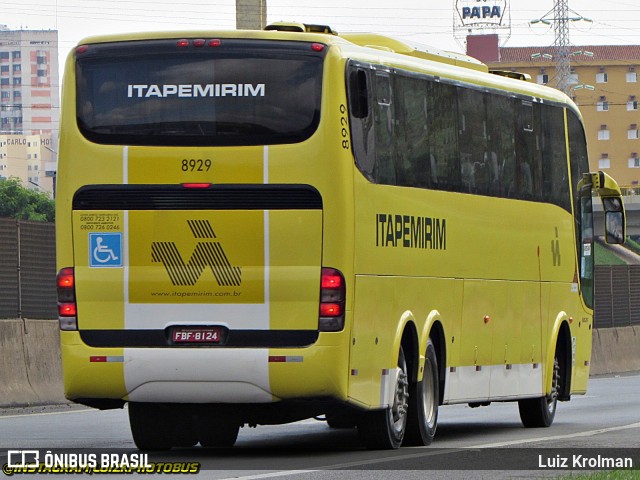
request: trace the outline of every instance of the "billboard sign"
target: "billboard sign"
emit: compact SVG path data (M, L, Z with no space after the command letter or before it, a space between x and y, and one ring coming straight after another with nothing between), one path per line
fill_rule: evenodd
M503 20L505 17L507 6L507 0L456 0L455 5L456 11L460 19L462 26L489 26L498 27L503 26Z

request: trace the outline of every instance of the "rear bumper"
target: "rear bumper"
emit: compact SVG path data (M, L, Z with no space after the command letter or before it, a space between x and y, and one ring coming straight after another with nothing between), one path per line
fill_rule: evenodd
M98 348L89 346L82 341L79 332L61 332L65 395L69 400L86 399L109 399L142 402L171 403L269 403L287 399L324 398L347 401L348 350L345 333L322 333L315 344L302 348L239 348L223 347L201 348L167 347L163 348L141 347Z

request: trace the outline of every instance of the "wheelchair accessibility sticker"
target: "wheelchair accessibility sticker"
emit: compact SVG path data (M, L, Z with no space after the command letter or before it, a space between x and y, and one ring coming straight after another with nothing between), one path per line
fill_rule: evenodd
M122 256L122 233L89 233L89 241L90 245L89 252L89 267L123 267Z

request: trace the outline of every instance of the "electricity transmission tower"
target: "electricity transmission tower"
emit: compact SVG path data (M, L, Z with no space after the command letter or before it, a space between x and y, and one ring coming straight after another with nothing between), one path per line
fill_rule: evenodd
M555 36L553 59L555 63L556 73L556 88L569 95L571 88L570 80L571 74L571 57L569 37L569 23L582 20L590 22L592 21L584 17L569 9L568 0L555 0L554 8L548 12L540 19L532 20L530 24L542 23L548 25L553 24Z
M568 4L568 0L556 0L554 7L555 22L554 20L555 41L554 45L556 60L557 88L567 94L570 92L569 79L571 72L569 53L569 20L568 16L569 12Z

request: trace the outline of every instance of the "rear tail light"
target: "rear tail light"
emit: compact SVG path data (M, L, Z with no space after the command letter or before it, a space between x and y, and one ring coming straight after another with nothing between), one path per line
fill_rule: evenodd
M75 292L75 275L73 267L67 267L60 270L57 276L57 288L58 310L58 314L61 330L77 330L77 308Z
M340 271L333 268L323 267L321 273L320 307L319 310L319 331L332 332L340 331L344 328L345 314L346 287L344 277Z

